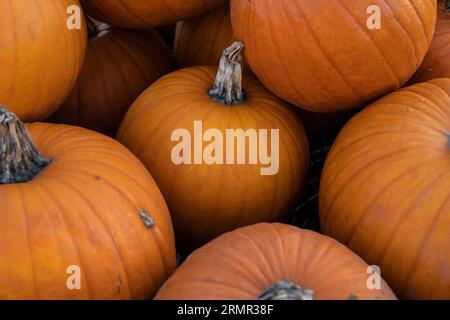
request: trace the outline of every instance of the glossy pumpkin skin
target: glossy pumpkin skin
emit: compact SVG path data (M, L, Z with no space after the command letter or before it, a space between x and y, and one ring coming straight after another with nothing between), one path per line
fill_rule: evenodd
M144 29L159 26L167 25L182 20L203 14L225 3L225 0L191 0L187 1L171 0L154 0L150 1L134 0L129 0L125 1L119 0L82 0L83 6L87 13L97 19L119 27L138 29Z
M223 52L232 42L233 38L233 33L231 25L230 10L229 5L225 5L204 15L190 19L178 22L177 25L175 43L175 51L177 62L180 67L188 67L202 65L218 65Z
M386 283L382 281L381 289L370 290L367 286L368 275L367 271L368 265L348 249L333 239L311 231L299 229L290 225L263 223L242 228L223 235L194 252L174 273L158 292L156 299L163 300L255 300L267 289L280 280L288 280L304 288L313 289L316 300L335 300L358 299L362 300L383 299L397 299Z
M450 79L439 79L409 87L384 97L353 118L341 132L326 162L321 182L320 195L320 215L322 231L347 245L369 263L379 265L385 278L399 297L409 299L450 299L450 202L449 194L450 186Z
M188 68L169 74L156 82L136 100L125 117L118 134L118 139L140 158L155 178L167 202L172 215L178 244L183 250L192 250L223 233L242 226L264 221L279 221L291 214L305 182L309 163L308 143L301 123L287 105L265 90L257 80L244 76L243 88L249 93L247 102L230 106L215 102L207 94L214 81L217 68L211 66ZM279 171L277 175L261 176L261 165L232 165L208 164L175 165L171 158L172 150L178 142L171 142L172 131L182 128L188 129L193 137L194 121L202 121L203 131L214 128L220 130L225 137L226 129L269 129L279 129ZM269 147L271 142L269 134Z
M42 154L53 160L34 180L27 183L0 185L1 216L0 233L0 299L142 299L151 298L163 282L174 271L176 261L174 239L170 216L164 200L158 188L144 166L127 150L114 140L87 130L70 126L35 123L28 127L33 140ZM81 290L68 290L65 283L72 273L66 273L69 266L79 266L81 273ZM147 228L140 217L139 210L146 210L156 222L152 228Z
M341 111L362 106L376 98L402 86L411 78L421 64L430 45L436 20L436 1L422 0L361 0L355 1L301 0L283 1L261 0L256 1L238 0L231 0L232 23L235 37L246 44L245 55L252 70L270 91L287 101L311 111L328 113ZM381 19L382 25L380 30L368 30L367 20L370 16L367 12L369 5L378 5L381 10Z
M440 1L438 7L438 17L436 25L436 29L430 49L416 75L410 83L416 83L425 82L432 79L443 78L450 78L450 13L445 13L444 10L445 1Z
M68 98L61 108L53 116L51 121L58 123L72 124L88 128L114 137L119 125L129 107L138 96L151 84L165 74L171 71L174 65L169 52L159 35L154 30L142 31L126 30L109 26L105 24L97 23L94 31L89 40L86 58L82 71L76 85Z
M68 7L79 4L78 0L66 0L56 1L38 0L34 1L22 0L5 0L0 2L1 17L0 22L0 86L0 99L2 104L6 105L24 121L33 121L45 119L62 104L70 92L82 67L86 45L86 30L81 12L81 30L69 30L66 24L70 16L66 11Z

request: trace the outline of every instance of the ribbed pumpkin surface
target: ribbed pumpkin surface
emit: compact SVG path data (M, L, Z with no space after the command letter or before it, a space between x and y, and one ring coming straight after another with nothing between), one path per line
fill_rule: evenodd
M68 6L79 5L78 0L60 0L56 1L40 0L1 0L0 5L0 104L6 105L24 121L35 121L45 119L63 103L75 83L82 66L86 47L86 30L83 16L81 16L81 30L69 30L66 24L70 15L66 13Z
M290 108L264 89L258 81L244 77L243 87L248 91L248 101L230 106L215 102L208 95L208 90L214 82L217 67L193 67L174 72L157 81L137 99L127 114L119 130L118 139L140 158L155 178L164 195L173 218L179 245L189 249L194 249L224 232L246 225L264 221L276 221L285 218L291 214L306 179L309 155L308 144L303 127ZM225 135L226 129L267 129L269 133L274 129L279 129L279 172L274 175L261 176L262 165L240 164L188 164L176 165L171 158L172 151L177 143L171 140L172 133L178 129L188 129L193 137L194 121L202 121L203 132L209 129L217 129ZM249 149L244 153L249 160ZM269 135L268 146L271 140Z
M219 6L225 3L225 0L153 0L149 1L135 0L82 0L83 5L88 14L100 20L119 27L141 29L170 24L175 22L202 14Z
M417 83L439 78L450 78L450 12L446 13L444 11L445 0L440 0L438 7L438 17L434 37L429 51L426 56L424 61L412 82Z
M347 248L330 238L313 232L282 224L259 224L249 227L245 227L223 235L193 253L177 270L156 295L156 299L165 300L254 300L278 281L286 280L314 291L314 298L318 300L329 299L359 299L363 300L378 299L397 299L383 280L380 289L369 290L367 284L369 275L367 271L368 265Z
M0 185L0 215L2 219L0 226L0 299L143 299L150 298L175 268L175 252L173 232L169 212L158 188L141 163L126 149L114 140L84 129L61 125L53 125L36 123L28 127L38 149L53 161L35 179L27 183ZM81 290L68 290L66 283L70 275L66 271L71 265L80 266L81 275ZM140 216L140 210L145 210L154 220L154 227L146 227Z
M233 29L236 37L246 45L245 55L252 70L269 90L283 99L296 105L317 112L333 112L362 106L380 96L400 87L410 79L421 64L431 42L436 20L436 1L424 0L332 0L260 0L256 1L238 0L231 0L231 10ZM371 30L366 26L370 16L367 12L370 5L377 5L381 10L381 29Z
M404 89L382 98L352 119L341 132L326 162L320 187L320 215L323 232L347 245L370 264L379 264L384 276L398 296L405 298L450 299L450 96L450 79L439 79Z
M135 99L151 84L165 74L171 71L174 64L171 58L170 53L157 33L153 30L143 31L126 30L108 26L104 24L97 24L95 34L90 38L85 62L81 73L76 85L68 98L61 108L54 114L51 120L55 122L82 126L111 136L115 135L118 127L126 112Z
M187 20L178 22L176 32L175 46L176 58L180 67L187 67L201 65L218 65L223 52L232 43L233 37L233 33L231 25L230 10L228 5L225 5L204 15Z

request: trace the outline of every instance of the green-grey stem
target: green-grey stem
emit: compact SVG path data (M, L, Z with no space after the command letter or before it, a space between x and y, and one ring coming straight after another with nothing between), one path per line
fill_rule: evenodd
M25 126L17 117L14 113L8 111L7 108L0 106L0 184L24 183L33 179L49 164L51 160L41 155L33 143L31 138Z
M445 12L450 13L450 0L447 0L445 4L444 11Z
M279 281L269 288L263 293L261 295L257 300L314 300L314 291L307 288L303 288L296 284L290 281L284 280Z
M224 50L219 66L219 68L214 85L209 91L209 95L214 101L229 105L241 103L245 101L245 92L242 88L243 61L242 52L245 45L241 42L234 42L231 46Z

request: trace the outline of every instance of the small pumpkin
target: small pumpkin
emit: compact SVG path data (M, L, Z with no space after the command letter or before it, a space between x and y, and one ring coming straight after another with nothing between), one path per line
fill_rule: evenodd
M156 300L312 300L371 300L375 299L392 300L396 299L394 294L382 279L380 288L369 289L368 284L371 270L366 263L348 249L333 239L311 231L299 229L290 225L261 223L224 234L196 251L182 264L162 287L156 296Z
M66 101L51 118L52 122L82 126L114 137L119 125L129 107L138 96L151 84L165 74L171 71L174 65L169 51L156 31L152 30L141 31L133 30L125 30L89 19L90 37L85 62L79 78L74 88Z
M219 62L223 52L226 48L232 44L233 40L233 33L231 25L230 9L228 4L227 4L204 15L186 20L177 22L175 42L175 51L177 62L180 67L188 67L202 65L215 65Z
M0 5L1 18L0 23L0 103L5 104L24 121L35 121L44 119L52 113L64 102L74 85L83 63L86 45L86 29L84 25L84 20L78 0L62 0L58 1L34 0L31 5L29 0L1 0ZM69 29L68 24L72 27L72 22L80 21L80 29Z
M165 197L172 215L178 243L182 250L192 250L221 234L239 227L259 222L283 220L293 212L306 178L309 162L308 142L301 122L288 106L268 92L257 80L242 74L242 56L243 44L237 42L224 51L219 70L212 66L194 67L180 70L166 76L156 82L136 100L128 112L119 130L118 139L140 158L154 176ZM265 154L273 159L263 160Z
M425 58L415 77L412 79L411 84L415 83L424 82L432 79L443 78L450 78L450 2L446 0L440 0L438 3L438 17L436 25L436 29L430 49Z
M321 181L319 205L322 231L345 244L369 263L379 265L385 278L399 297L409 299L450 299L450 189L450 79L437 79L429 82L415 85L393 93L379 100L354 117L342 130L327 159Z
M72 126L38 123L31 124L25 127L15 115L0 107L0 214L2 218L0 225L0 299L142 299L151 298L163 282L173 271L176 263L174 239L170 216L164 200L157 186L145 168L132 154L116 141L91 131Z
M82 0L84 8L90 16L113 25L125 28L142 29L167 25L185 19L200 15L225 3L226 0L191 0L187 1L171 0L154 0L150 1L134 0L127 0L126 3L121 0Z
M300 0L281 1L265 0L252 1L242 0L231 0L231 9L232 23L235 37L246 44L247 49L245 54L252 70L267 88L283 99L311 111L329 113L365 106L374 99L400 87L408 81L417 70L430 46L436 20L436 1L424 0L360 0L356 1ZM377 17L381 22L381 27L377 29Z

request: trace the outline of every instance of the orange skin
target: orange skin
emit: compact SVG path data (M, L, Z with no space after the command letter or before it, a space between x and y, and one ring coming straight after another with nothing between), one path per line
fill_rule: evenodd
M425 82L432 79L443 78L450 78L450 13L443 13L445 1L440 1L438 8L438 17L436 25L436 29L430 49L425 58L415 77L412 79L411 84L416 83Z
M20 184L0 185L0 215L2 219L0 226L0 299L142 299L151 298L163 282L173 272L176 263L174 239L170 216L162 195L148 172L134 156L116 141L87 130L71 126L38 123L27 126L40 152L53 160L33 181ZM81 290L67 290L66 283L68 278L67 267L76 264L81 267ZM155 219L155 226L147 228L139 216L140 209L146 210Z
M225 5L204 15L187 20L178 22L177 25L175 43L175 51L177 62L180 67L188 67L202 65L217 65L221 58L223 51L232 44L233 38L233 33L231 25L230 10L229 5Z
M450 299L450 169L450 147L449 143L450 123L450 79L438 79L409 87L391 94L374 103L352 119L342 130L327 159L322 177L319 202L322 231L345 244L369 263L379 265L385 278L399 297L409 299Z
M173 69L174 63L171 58L169 50L165 46L158 34L154 30L142 31L127 30L111 27L105 24L97 23L97 31L89 40L86 58L82 71L75 86L65 103L51 118L52 122L76 125L85 127L114 137L119 125L129 107L138 96L152 83Z
M284 100L311 111L326 113L336 112L364 106L374 99L402 86L412 77L422 62L431 42L436 20L436 1L424 0L313 0L259 0L255 1L239 0L231 0L231 9L232 23L235 37L246 45L245 56L250 65L251 69L268 89ZM371 30L367 29L367 10L370 5L378 5L381 9L381 30Z
M155 178L167 202L173 218L178 245L185 250L192 250L223 233L242 226L264 221L277 221L285 219L292 213L304 185L309 165L309 155L308 144L302 124L288 106L268 92L258 81L244 76L243 88L248 91L248 101L230 106L215 102L206 94L214 82L217 68L212 66L187 68L168 75L157 81L135 101L124 120L119 130L118 139L140 158ZM280 129L280 162L278 174L270 176L261 176L260 165L206 165L176 165L172 162L171 154L176 142L171 141L172 131L183 128L193 131L193 122L203 120L203 130L217 128L224 134L226 129Z
M51 114L64 102L73 86L81 69L85 55L86 43L86 31L84 18L81 22L81 30L69 30L66 25L69 15L65 12L70 5L79 5L78 0L60 0L56 1L40 0L1 0L0 5L1 18L0 23L0 103L7 106L23 121L32 121L43 120Z
M281 280L288 280L304 288L312 289L315 293L315 300L346 300L350 298L362 300L396 300L395 295L383 280L380 289L369 290L367 286L368 277L367 264L347 248L333 239L308 230L302 230L290 225L263 223L239 229L221 236L196 251L180 266L159 291L155 299L164 300L254 300L275 283Z
M203 14L225 3L226 0L191 0L187 1L171 0L144 1L140 0L128 0L125 2L121 0L82 0L83 7L90 16L113 25L126 28L139 29L144 29L158 26L162 26L177 22L177 21L189 18Z

